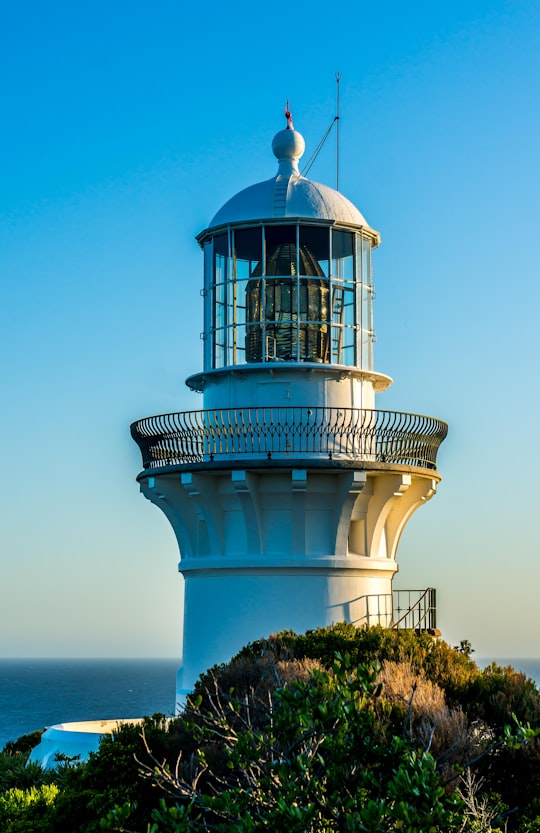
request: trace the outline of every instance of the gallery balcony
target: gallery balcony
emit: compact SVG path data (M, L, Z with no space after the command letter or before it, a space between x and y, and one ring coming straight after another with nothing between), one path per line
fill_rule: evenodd
M437 452L447 433L447 424L432 417L400 412L351 408L303 407L291 406L188 411L147 417L132 423L131 432L141 451L144 470L200 465L226 464L236 461L246 465L281 465L298 460L310 465L325 464L381 468L401 465L436 470Z

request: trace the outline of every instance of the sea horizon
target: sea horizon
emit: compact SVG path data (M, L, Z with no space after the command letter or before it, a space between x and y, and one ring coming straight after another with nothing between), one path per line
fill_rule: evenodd
M157 713L174 716L176 701L176 673L180 664L180 658L84 657L9 657L0 659L0 751L8 741L14 741L23 735L61 723L106 719L134 719ZM533 680L540 688L540 657L476 657L471 658L483 669L493 662L504 667L511 666Z
M133 719L160 712L169 717L174 714L176 701L176 674L180 662L179 658L42 658L0 658L0 750L10 741L16 740L23 735L61 723L106 719Z

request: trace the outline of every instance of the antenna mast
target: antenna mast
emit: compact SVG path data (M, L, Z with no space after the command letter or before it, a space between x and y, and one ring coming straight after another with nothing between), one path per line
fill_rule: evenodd
M336 190L339 190L339 132L340 110L340 90L341 72L336 72L336 84L337 88L336 93L336 115L335 119L336 123Z
M336 125L336 190L339 190L339 130L340 108L340 88L341 72L336 72L337 92L337 97L336 114L319 144L302 170L301 175L305 177L312 166L330 133L335 123ZM286 116L289 123L290 114L286 109ZM290 124L292 129L292 120Z

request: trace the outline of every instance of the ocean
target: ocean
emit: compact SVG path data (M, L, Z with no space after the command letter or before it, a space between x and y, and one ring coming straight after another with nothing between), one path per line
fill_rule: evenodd
M17 739L21 735L59 723L95 719L135 718L160 712L168 716L174 714L176 673L179 662L175 659L17 659L0 659L0 751L8 741ZM540 659L474 658L482 668L494 661L504 666L509 665L523 672L540 686Z
M170 717L175 711L176 675L180 660L173 659L0 659L0 751L9 740L16 740L21 735L59 723L95 719L135 718L160 712Z

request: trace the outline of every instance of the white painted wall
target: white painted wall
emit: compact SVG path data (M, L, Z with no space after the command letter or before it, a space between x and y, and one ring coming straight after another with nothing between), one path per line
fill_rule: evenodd
M328 462L319 469L278 468L275 461L255 470L222 469L157 475L141 480L141 491L166 514L176 534L181 554L179 568L185 580L183 667L180 674L177 695L180 702L188 694L199 674L213 664L227 661L246 643L286 628L299 632L340 621L360 623L373 620L375 599L368 610L366 597L386 596L390 600L399 536L412 513L434 494L439 476L421 469L413 473L382 466L366 472L334 467ZM380 599L380 624L390 625L390 605Z

